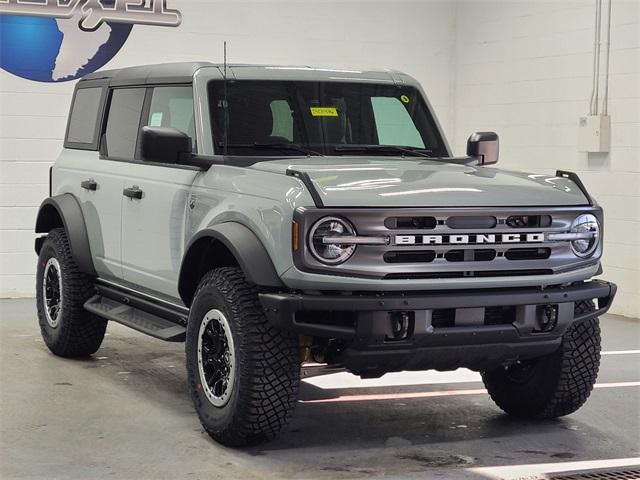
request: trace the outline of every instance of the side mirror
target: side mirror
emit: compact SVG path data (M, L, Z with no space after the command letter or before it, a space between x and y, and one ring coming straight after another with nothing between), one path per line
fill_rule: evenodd
M182 154L191 153L192 147L192 139L186 134L174 128L164 127L157 127L143 126L141 136L141 156L143 160L172 164L177 163Z
M499 154L499 140L498 135L494 132L475 132L467 140L467 156L478 158L480 165L487 165L497 163Z

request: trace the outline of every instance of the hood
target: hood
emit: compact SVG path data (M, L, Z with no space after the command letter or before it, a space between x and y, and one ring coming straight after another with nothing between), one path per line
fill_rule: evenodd
M289 169L307 173L325 205L329 207L453 207L476 206L563 206L588 204L588 200L577 186L569 179L544 175L501 170L495 168L467 166L419 158L383 158L369 159L361 157L312 157L308 159L282 159L256 163L250 168L284 174Z

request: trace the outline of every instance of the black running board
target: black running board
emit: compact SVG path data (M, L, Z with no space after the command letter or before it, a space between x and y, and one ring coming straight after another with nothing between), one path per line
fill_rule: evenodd
M181 342L185 341L186 335L186 327L175 322L135 307L107 297L102 295L95 295L85 302L84 309L107 320L114 321L143 333L162 340L173 342Z

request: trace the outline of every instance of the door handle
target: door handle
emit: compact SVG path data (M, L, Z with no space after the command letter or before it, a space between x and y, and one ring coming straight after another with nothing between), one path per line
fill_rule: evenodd
M138 186L134 185L134 186L127 188L126 187L123 191L123 195L130 198L135 199L142 199L143 193L143 192Z
M86 190L95 191L96 191L98 185L96 181L92 179L88 179L81 182L81 187Z

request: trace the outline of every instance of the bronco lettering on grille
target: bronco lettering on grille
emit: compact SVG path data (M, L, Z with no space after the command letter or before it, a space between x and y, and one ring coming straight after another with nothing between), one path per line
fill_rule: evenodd
M438 235L396 235L394 238L394 245L444 245L467 244L489 244L512 243L541 243L545 241L545 237L543 233L510 233L506 234L460 234Z

